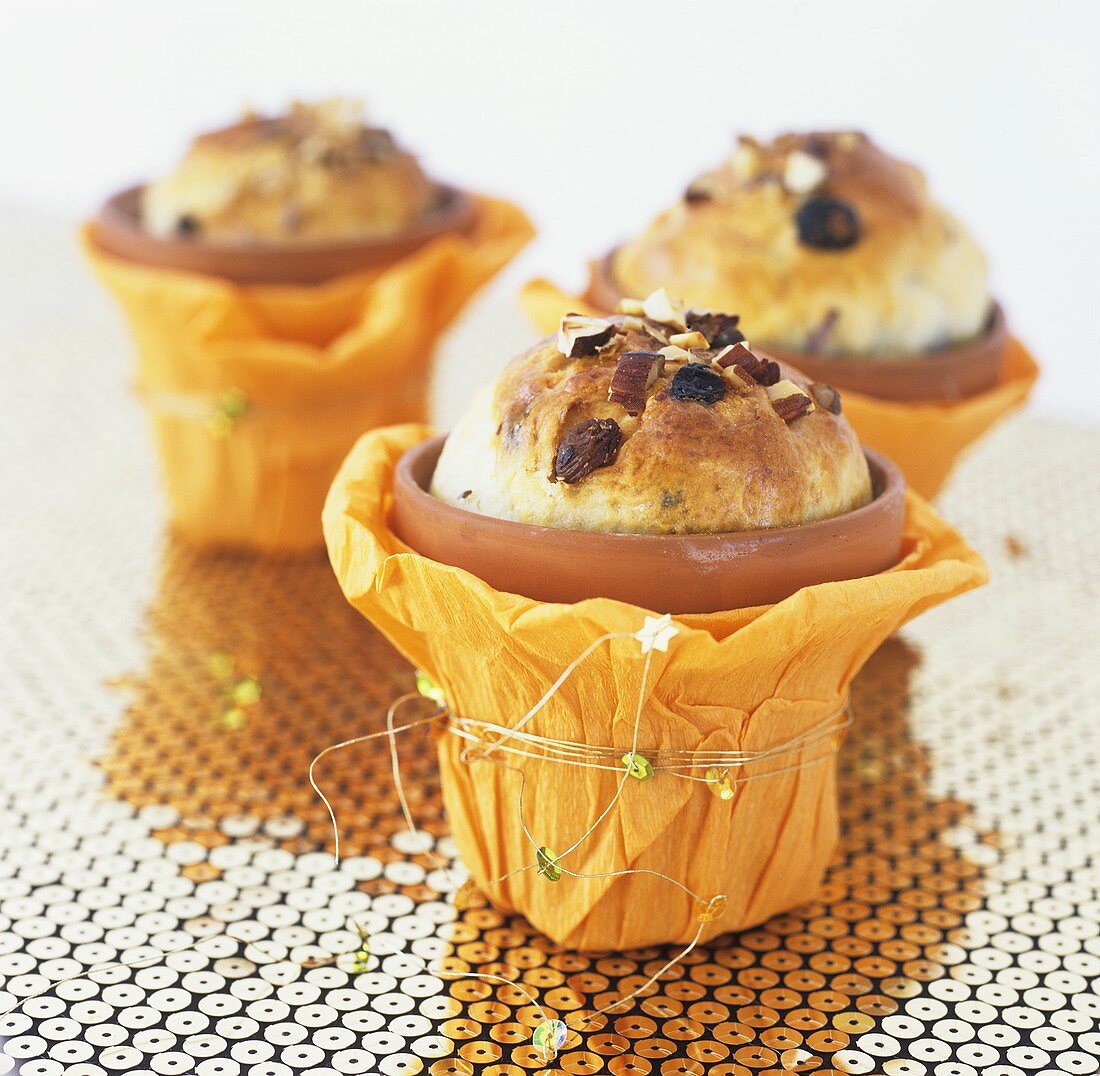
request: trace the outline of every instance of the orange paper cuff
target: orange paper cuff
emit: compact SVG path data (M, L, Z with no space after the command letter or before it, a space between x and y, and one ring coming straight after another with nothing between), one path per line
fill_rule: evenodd
M902 470L910 487L928 499L937 496L959 457L992 426L1025 403L1040 373L1032 356L1019 341L1011 337L998 384L986 391L957 401L912 403L883 400L846 389L842 392L844 412L863 443L895 461ZM601 314L591 304L571 296L544 278L530 281L521 291L521 302L527 314L542 333L556 332L559 321L566 312Z
M330 481L358 434L374 426L425 419L432 350L439 335L478 288L491 278L533 235L532 226L520 209L506 202L479 197L476 223L469 235L443 234L388 267L344 276L313 286L240 286L220 278L151 267L106 254L97 247L92 224L82 229L82 244L95 272L119 300L137 343L137 384L151 415L173 522L188 539L203 543L250 546L266 550L303 548L321 543L320 511Z
M986 580L982 559L921 498L909 495L902 560L878 576L810 587L773 606L676 617L677 632L666 653L654 651L638 739L639 753L719 751L761 752L806 734L843 712L851 679L878 645L907 619ZM403 452L430 435L423 426L375 430L360 439L336 478L324 511L325 536L338 580L349 601L441 686L452 714L511 728L583 650L606 632L638 632L650 611L607 599L552 605L497 591L463 570L429 560L404 546L387 525L394 468ZM812 896L837 839L834 742L794 752L758 780L732 772L733 797L723 800L704 783L661 773L646 782L629 781L615 807L565 865L588 876L624 871L661 872L706 898L726 894L725 914L703 925L703 938L748 926ZM619 949L692 938L699 928L694 900L664 879L644 873L550 881L532 869L492 885L489 881L535 861L535 851L522 828L519 807L522 772L524 821L539 845L565 850L580 837L615 796L622 772L513 757L464 761L464 742L452 733L440 739L441 780L447 812L463 861L497 907L519 911L549 937L573 948ZM572 743L630 748L643 665L636 639L615 639L595 649L527 728L538 735Z

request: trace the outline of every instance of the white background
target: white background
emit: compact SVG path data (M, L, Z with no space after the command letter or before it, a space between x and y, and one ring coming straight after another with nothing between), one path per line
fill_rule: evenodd
M0 205L44 208L76 220L110 191L169 168L192 132L231 120L244 104L276 109L290 98L350 94L366 98L373 119L390 126L442 179L515 198L533 215L543 235L497 287L513 288L535 272L579 284L584 261L638 228L681 191L694 172L726 155L734 131L762 134L819 126L859 127L924 167L941 199L968 222L990 255L996 294L1045 367L1036 406L1047 414L1092 424L1100 419L1100 6L1091 2L949 2L680 0L666 3L435 0L219 0L39 3L10 4L0 36Z

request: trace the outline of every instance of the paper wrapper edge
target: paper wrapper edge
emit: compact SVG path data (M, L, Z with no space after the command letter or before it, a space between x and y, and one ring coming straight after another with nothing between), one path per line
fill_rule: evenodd
M918 495L909 495L902 560L879 576L811 587L774 606L675 618L680 628L666 655L655 651L638 750L761 750L805 732L843 708L851 680L876 647L909 618L986 581L982 559ZM412 662L440 684L454 713L511 726L590 642L607 631L636 632L648 610L605 599L555 606L496 591L465 571L423 558L403 545L387 526L393 470L402 452L431 435L423 425L374 430L359 440L332 486L323 517L330 558L345 596ZM835 753L820 763L741 784L733 800L721 801L703 784L660 774L646 783L629 781L617 808L573 856L569 869L585 873L657 869L704 897L727 894L727 914L705 926L703 937L747 927L812 896L837 840ZM520 781L515 770L486 761L463 763L459 739L448 734L440 740L439 756L445 806L463 861L497 907L518 910L553 940L576 949L619 949L691 939L697 928L693 901L663 879L643 874L549 882L531 869L492 886L487 881L535 860L517 815ZM615 640L582 664L530 727L541 735L588 744L629 746L642 664L636 640ZM522 760L525 820L541 844L559 850L570 846L616 792L618 773Z
M356 438L367 428L426 419L432 357L437 338L467 302L534 234L522 211L506 202L478 197L478 218L471 235L441 235L388 267L350 274L313 286L241 286L219 278L146 266L110 255L96 247L93 224L81 229L80 242L93 271L119 302L137 346L136 386L149 412L174 526L193 542L277 550L321 545L320 512L331 479ZM218 436L211 436L208 420L230 393L243 394L247 409Z

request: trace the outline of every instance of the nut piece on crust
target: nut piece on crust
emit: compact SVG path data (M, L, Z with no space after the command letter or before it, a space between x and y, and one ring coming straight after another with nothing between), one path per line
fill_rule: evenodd
M845 417L814 401L810 382L797 371L754 354L741 344L688 351L673 344L657 350L637 327L624 326L629 317L614 316L612 337L593 354L565 359L551 337L511 362L449 436L433 475L432 494L462 509L538 525L611 532L656 534L737 531L795 525L841 514L866 504L872 493L867 461ZM739 363L717 364L735 354L759 375L774 368L775 384L762 384Z
M360 101L337 99L313 105L296 103L284 114L272 117L249 114L231 126L199 136L173 172L145 187L142 197L142 225L154 236L188 235L209 243L284 244L389 236L405 230L439 205L444 192L423 171L414 156L398 147L389 132L366 125Z
M783 379L765 390L777 414L788 424L814 410L814 403L810 395L789 379Z
M620 404L629 415L636 416L645 409L647 391L662 373L665 359L661 353L633 351L620 355L609 389L608 398L610 402Z
M611 321L577 314L568 314L562 319L557 338L558 349L566 358L574 358L597 353L598 349L609 341L615 327Z
M787 134L767 142L744 138L731 158L693 181L690 190L706 191L707 198L677 199L639 235L620 246L600 268L603 291L645 296L660 285L692 307L708 310L736 310L754 343L794 352L810 350L812 342L825 354L891 357L920 354L977 337L986 329L991 306L985 257L962 223L935 200L921 172L854 131ZM833 310L829 331L814 336Z
M834 415L839 415L842 409L840 393L834 388L825 382L816 382L810 386L810 390L816 404L820 407Z

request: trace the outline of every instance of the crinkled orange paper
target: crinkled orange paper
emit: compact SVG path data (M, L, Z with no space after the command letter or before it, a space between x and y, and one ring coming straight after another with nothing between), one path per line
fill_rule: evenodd
M937 496L961 454L1001 419L1025 403L1040 373L1032 356L1017 339L1011 337L1000 382L986 392L954 402L904 402L883 400L846 389L842 390L844 412L863 443L889 457L901 467L909 485L927 499ZM529 282L520 294L525 311L541 332L555 332L562 316L568 312L601 314L581 299L572 297L544 278Z
M981 558L916 495L909 495L902 559L879 576L806 588L778 605L675 618L680 629L666 653L655 652L639 737L639 753L663 750L759 751L811 730L843 708L851 679L881 642L912 616L986 581ZM372 431L359 441L339 472L326 503L323 522L331 561L345 596L413 662L441 685L453 713L511 727L589 643L604 633L639 631L647 610L607 599L551 605L495 590L468 572L423 558L402 544L388 526L393 471L400 454L431 435L423 426L404 426ZM706 899L723 892L729 900L724 916L706 925L704 938L757 923L812 896L838 837L834 753L827 762L745 783L725 802L705 787L661 772L647 782L628 781L621 799L598 829L563 865L582 874L647 868L670 875ZM698 927L691 899L661 878L646 875L550 881L531 870L490 886L488 881L536 859L519 821L519 776L491 760L462 762L463 740L445 734L439 752L445 806L463 861L496 906L519 911L552 939L577 949L621 949L692 938ZM643 663L637 640L620 638L595 650L527 729L555 739L629 749ZM526 775L525 820L539 844L559 853L579 838L615 794L619 773L497 754Z
M83 246L97 274L122 304L138 346L137 386L149 408L174 525L189 539L202 543L249 546L267 550L301 548L321 544L320 515L325 495L342 458L364 429L397 422L425 421L432 352L438 336L476 290L488 280L533 236L532 226L520 209L502 201L479 197L477 224L470 235L442 235L388 267L343 276L314 286L242 286L219 278L146 266L106 254L95 246L93 225L82 230ZM214 437L206 421L230 392L244 394L246 411Z

